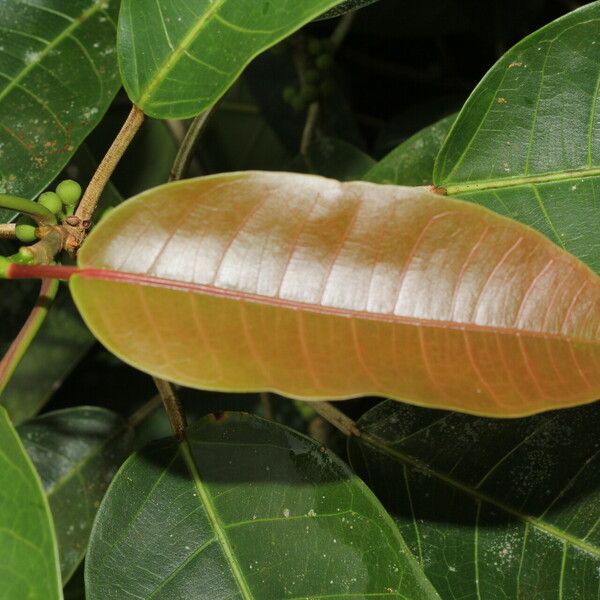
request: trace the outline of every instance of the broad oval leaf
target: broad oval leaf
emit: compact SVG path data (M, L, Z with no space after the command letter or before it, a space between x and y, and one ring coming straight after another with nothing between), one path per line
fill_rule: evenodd
M159 118L180 119L195 116L212 105L233 84L247 64L258 54L287 36L318 15L339 3L339 0L264 0L240 3L236 0L187 0L183 2L172 0L159 0L149 3L145 0L123 0L119 21L119 61L124 84L131 100L147 114Z
M38 476L23 446L4 409L0 408L0 600L10 600L30 598L49 600L59 600L62 596L56 539L54 533L51 514Z
M93 231L79 254L80 273L72 279L71 289L81 314L97 337L115 354L142 370L187 386L230 391L271 390L303 399L344 398L368 394L481 414L514 416L591 401L600 396L600 279L580 262L531 229L475 205L414 189L357 182L347 183L298 174L251 172L202 178L163 186L142 194L118 207Z
M3 0L0 12L0 152L0 192L32 198L53 180L85 138L99 122L120 86L116 55L116 28L119 0L82 0L78 1L40 0L29 2L22 0ZM9 219L14 213L0 208L0 222Z
M109 410L92 407L77 407L45 414L20 426L18 430L21 440L41 479L53 517L58 545L63 585L70 579L85 555L93 522L97 509L112 478L133 447L133 431L124 419Z
M349 455L353 465L395 518L405 539L430 580L444 599L489 600L520 598L586 600L597 596L600 583L600 463L596 439L596 430L600 412L599 404L509 422L422 409L384 402L365 414L359 422L363 436L349 440Z
M536 228L600 272L600 213L598 206L597 188L600 181L600 105L597 101L600 85L600 2L593 2L534 33L505 54L483 79L464 106L437 159L434 184L447 188L448 193L485 206Z
M228 413L218 420L211 416L194 425L182 444L171 438L154 443L131 457L117 475L99 510L86 560L86 589L89 600L130 597L171 599L202 597L213 599L240 598L247 600L269 598L357 598L440 599L414 561L389 516L369 490L338 458L315 442L283 426L248 415Z

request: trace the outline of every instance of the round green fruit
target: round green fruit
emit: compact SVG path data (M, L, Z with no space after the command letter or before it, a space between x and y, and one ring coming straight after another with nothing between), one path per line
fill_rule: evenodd
M63 206L63 202L58 194L54 192L46 192L41 194L38 200L38 203L46 208L56 215L62 211Z
M56 187L56 192L64 204L68 206L73 206L78 202L82 194L82 188L78 183L72 180L64 180Z
M36 230L36 226L33 220L27 217L23 216L19 217L16 223L15 234L18 240L23 243L31 243L37 240Z
M330 54L322 54L316 58L315 64L319 70L326 71L332 68L334 63L333 58Z
M286 102L291 103L292 99L298 94L298 91L295 86L290 85L285 87L282 92L283 98Z

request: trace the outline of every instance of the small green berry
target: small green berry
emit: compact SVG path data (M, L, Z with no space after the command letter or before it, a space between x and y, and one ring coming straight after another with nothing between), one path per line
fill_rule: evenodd
M319 70L326 71L332 68L334 63L333 58L330 54L322 54L315 59L315 64Z
M315 84L319 82L321 78L321 75L318 70L314 69L308 69L304 74L304 80L309 84Z
M295 86L290 86L285 87L282 92L283 98L286 102L291 103L292 99L296 96L298 92Z
M82 194L82 188L78 183L72 180L64 180L56 187L56 192L66 206L73 206L78 202Z
M33 220L27 217L23 216L19 217L16 223L15 234L18 240L23 243L31 243L37 241L36 230L36 226Z
M60 197L57 193L53 192L46 192L41 194L38 200L38 203L46 208L56 215L62 211L63 203Z
M0 279L7 278L8 276L8 272L9 268L12 263L7 257L1 256L0 257Z

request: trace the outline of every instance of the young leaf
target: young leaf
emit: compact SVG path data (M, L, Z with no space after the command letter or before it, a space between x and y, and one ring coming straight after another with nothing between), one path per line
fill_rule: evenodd
M509 422L407 407L385 401L363 416L359 422L363 435L349 441L349 454L353 465L396 519L404 537L442 598L476 598L482 600L495 600L499 598L586 599L596 597L600 583L600 533L597 527L600 518L599 463L595 433L600 411L599 404Z
M450 129L456 118L456 115L451 115L423 129L401 144L370 169L361 179L375 183L415 186L428 185L432 183L435 160Z
M195 1L177 2L165 0L149 3L145 0L123 0L119 21L119 59L124 85L132 101L147 114L159 118L180 119L195 116L212 105L233 84L247 64L258 54L287 36L318 15L339 3L339 0L282 0L242 3L233 0Z
M62 597L56 540L49 508L37 474L26 453L4 409L0 408L0 600L14 600L18 598L42 598L46 600L58 600Z
M89 600L126 597L174 599L194 596L214 599L305 598L399 598L439 599L410 554L389 516L364 484L339 459L313 441L280 425L241 413L227 413L219 421L210 416L192 427L185 442L169 439L154 443L128 460L115 479L99 510L86 560L87 596Z
M600 279L580 262L531 229L478 206L415 189L356 182L344 184L319 177L280 173L251 172L201 178L155 188L119 206L92 233L79 253L80 272L70 282L75 301L92 331L112 352L139 369L187 386L228 391L272 390L303 399L344 398L369 394L479 414L515 416L592 401L600 396Z
M20 426L18 431L23 444L39 474L53 515L58 543L63 585L68 581L85 555L94 517L104 494L114 474L131 451L133 444L133 431L123 419L116 414L104 409L89 407L77 407L46 414Z
M2 164L0 179L0 192L32 198L54 179L84 139L98 123L120 86L116 57L116 23L119 5L118 0L83 0L76 2L49 0L30 2L22 0L3 0L0 12L0 98L0 141ZM0 223L8 220L14 214L0 208Z
M447 189L448 193L485 206L537 228L557 243L583 260L600 273L600 212L597 208L597 187L600 180L600 107L597 101L600 85L600 44L596 43L600 36L600 2L594 2L548 25L516 45L491 69L467 101L449 135L436 163L434 183Z

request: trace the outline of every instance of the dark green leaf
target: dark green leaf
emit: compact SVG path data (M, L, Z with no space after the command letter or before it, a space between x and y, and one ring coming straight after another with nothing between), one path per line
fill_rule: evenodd
M447 188L449 194L483 205L538 229L558 244L588 263L596 272L600 272L600 216L597 188L600 181L600 105L597 101L600 85L600 2L594 2L552 23L525 39L504 55L485 77L464 106L441 151L436 163L434 184Z
M397 520L403 536L443 599L495 600L499 599L586 600L597 597L600 584L600 465L595 427L600 417L600 404L511 421L494 420L404 406L387 401L374 408L358 422L364 436L351 439L349 446L351 462Z
M116 23L119 6L119 0L39 0L32 2L21 0L4 0L0 12L0 143L0 191L32 198L54 179L84 139L100 120L120 86L116 57ZM6 221L14 214L0 208L0 221Z
M355 598L422 600L438 598L409 553L390 518L364 484L338 459L309 439L282 426L247 415L230 413L219 419L208 418L195 425L182 445L171 439L157 442L129 459L115 479L99 511L86 561L87 592L89 600L131 597L173 599L200 597L216 600L230 598L256 599Z
M375 165L364 175L363 179L376 183L401 185L418 186L431 184L433 180L433 171L436 157L457 115L451 115L423 129L404 142Z
M133 431L121 417L107 410L93 407L78 407L46 414L21 425L18 430L23 444L39 474L53 515L58 545L63 584L68 581L85 555L94 518L103 496L116 471L132 449Z
M306 162L310 173L322 175L344 181L351 181L363 179L365 175L375 165L375 161L369 156L351 144L342 140L330 137L318 136L309 147L306 158Z
M244 170L281 170L291 159L284 145L267 121L263 110L257 104L249 90L246 83L243 79L232 87L211 115L202 137L203 141L199 146L198 151L203 171L211 173Z
M0 406L0 599L5 600L29 599L58 600L62 598L56 539L54 534L51 514L38 476L25 451L4 409Z
M338 4L340 0L265 0L241 3L234 0L192 1L159 0L153 3L142 0L123 0L119 21L119 45L120 65L125 87L132 101L146 113L154 117L178 119L195 116L215 103L238 77L246 65L258 54L287 36L326 10Z

